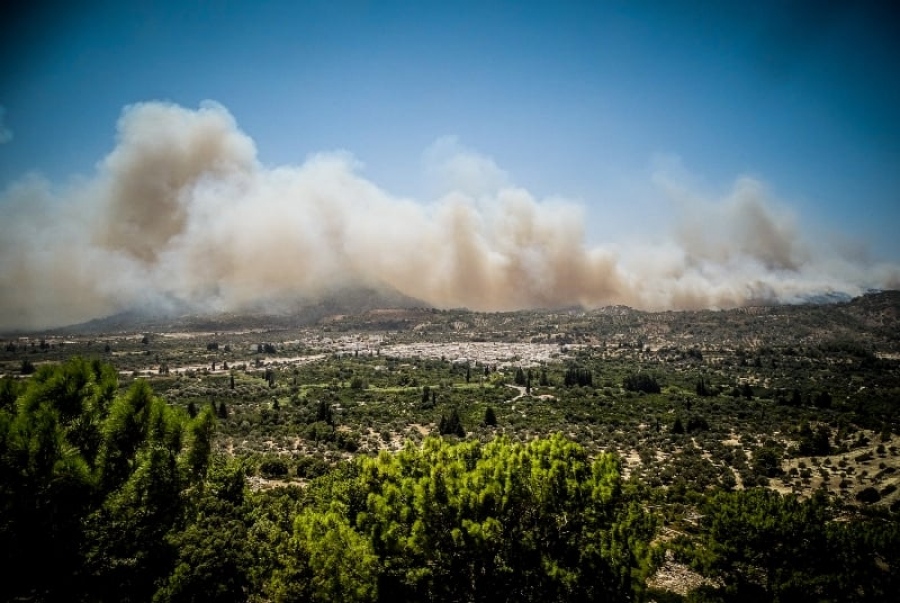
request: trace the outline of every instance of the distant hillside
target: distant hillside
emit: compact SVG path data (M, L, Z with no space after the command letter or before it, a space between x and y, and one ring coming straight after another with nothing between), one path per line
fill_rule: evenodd
M53 329L53 333L78 333L82 334L123 332L220 331L251 329L291 328L308 326L333 316L358 315L375 310L420 308L428 304L392 290L369 288L351 288L332 292L318 299L282 300L254 304L239 312L207 313L195 308L183 307L164 311L141 309L135 309L59 329Z
M473 312L465 309L435 310L426 304L393 291L360 288L337 291L319 299L283 301L249 308L242 312L208 313L187 308L160 312L134 310L52 331L53 335L158 332L218 332L252 330L297 330L317 325L338 332L365 331L392 331L410 341L443 340L547 342L659 347L698 348L709 350L850 344L861 351L900 353L900 291L873 292L851 300L776 306L762 305L723 310L647 312L617 305L593 310L536 310L496 313Z

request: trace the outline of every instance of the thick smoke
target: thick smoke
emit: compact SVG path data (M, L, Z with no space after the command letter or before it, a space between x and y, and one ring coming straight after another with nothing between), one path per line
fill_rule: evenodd
M268 168L257 162L255 145L223 107L209 102L196 111L169 104L147 103L126 108L119 122L117 144L91 178L58 190L36 176L24 179L3 193L4 220L0 226L0 328L29 328L68 324L139 306L174 304L210 311L284 307L353 286L383 287L440 307L465 307L482 310L621 304L650 309L734 306L757 301L794 301L807 294L836 291L857 294L869 286L892 287L899 282L897 267L869 265L814 249L801 238L796 219L773 204L758 181L740 178L727 198L707 202L669 182L662 182L682 216L667 245L589 246L584 242L584 208L561 200L536 200L528 191L511 185L508 176L489 159L461 149L454 139L441 139L425 157L445 192L428 204L393 196L360 175L360 167L351 156L339 153L315 155L299 166Z

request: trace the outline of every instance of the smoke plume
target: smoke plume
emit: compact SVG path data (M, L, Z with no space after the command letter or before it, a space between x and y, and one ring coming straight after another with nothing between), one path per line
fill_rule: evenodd
M810 293L835 292L857 294L869 287L893 287L900 281L895 265L874 265L815 248L802 238L797 218L776 205L759 182L742 177L724 199L699 200L673 182L661 182L681 216L666 244L592 247L584 242L585 208L562 200L540 200L510 182L509 176L489 159L462 149L454 139L440 139L426 157L444 192L428 203L393 196L362 176L354 157L340 153L315 154L301 165L270 168L259 164L253 140L243 133L225 108L209 102L194 110L153 101L125 108L119 122L117 144L91 177L59 189L33 175L7 189L0 200L5 217L0 229L0 328L30 328L69 324L131 308L177 303L212 312L291 304L355 286L385 287L436 306L492 310L623 304L649 309L728 307L755 301L795 301Z

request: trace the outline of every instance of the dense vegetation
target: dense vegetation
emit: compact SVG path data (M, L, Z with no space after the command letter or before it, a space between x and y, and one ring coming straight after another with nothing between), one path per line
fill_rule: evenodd
M165 601L460 601L682 600L682 594L660 590L648 577L672 559L691 567L704 581L686 596L691 600L889 601L900 589L900 522L890 509L846 502L822 489L807 499L754 486L780 477L782 454L823 453L845 443L823 422L810 427L811 407L834 418L836 428L847 430L840 418L866 407L821 408L791 403L791 396L763 403L722 389L721 377L711 371L703 377L704 395L696 399L696 365L677 382L582 357L577 366L553 368L540 376L525 420L584 426L594 439L589 447L566 435L512 429L519 415L504 400L511 392L488 371L476 381L469 370L440 362L420 366L414 384L409 370L376 370L371 360L355 359L302 369L333 372L327 388L312 387L311 374L259 372L263 404L242 405L235 396L212 403L198 396L157 395L143 378L120 387L114 368L102 362L73 359L61 364L42 364L26 379L0 379L0 538L5 578L0 584L2 600ZM349 453L360 442L360 431L339 426L379 418L378 387L413 415L445 419L450 436L409 439L394 452ZM248 432L270 425L289 433L303 426L315 450L333 450L347 456L226 455L215 442L254 420ZM763 438L750 460L714 444L730 433L736 413L754 429L769 420L796 422L797 451ZM597 441L639 421L633 435L674 449L668 465L645 464L625 478L620 455L599 449ZM617 410L603 390L615 379L639 384L626 410ZM282 479L302 474L308 479L261 490L248 488L248 472ZM242 372L235 383L226 376L220 392L257 386ZM732 466L739 465L744 489L735 489ZM164 393L177 393L176 382L163 379ZM645 392L651 380L669 393ZM462 425L472 432L458 439Z
M895 520L844 516L840 518L821 492L806 500L781 495L770 490L756 488L740 492L718 492L706 497L701 506L703 515L697 539L681 538L688 545L683 554L705 574L721 583L720 589L702 589L697 598L757 601L887 601L895 598L900 586L900 524Z
M214 418L208 410L190 419L185 412L155 397L146 381L137 381L125 394L119 394L116 373L109 365L75 359L61 366L42 366L23 387L10 380L4 381L0 398L0 530L5 578L0 584L5 600L17 596L34 596L51 600L71 598L71 593L83 593L86 598L139 600L147 598L170 563L171 546L166 539L183 525L187 513L201 496L209 462Z

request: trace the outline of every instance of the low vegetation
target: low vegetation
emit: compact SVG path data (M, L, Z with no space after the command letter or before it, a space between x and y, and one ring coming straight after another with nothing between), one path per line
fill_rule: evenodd
M839 306L655 315L610 309L599 313L486 315L418 310L328 319L312 327L237 332L142 331L134 334L15 337L2 342L0 393L0 533L7 577L1 587L3 600L446 601L509 600L890 601L900 586L900 428L896 304L884 293ZM767 329L778 313L792 315L777 334Z

